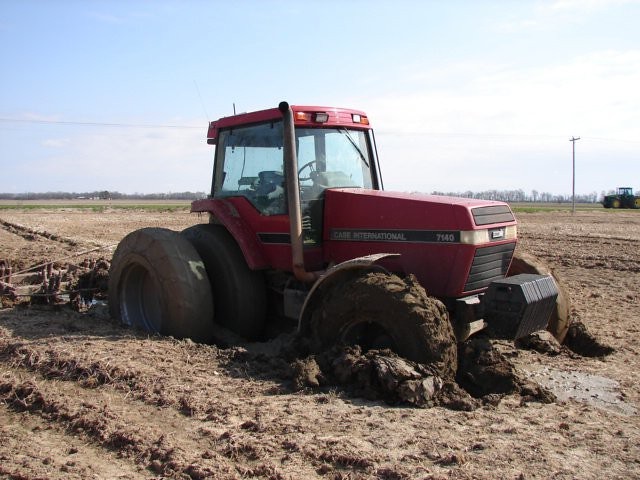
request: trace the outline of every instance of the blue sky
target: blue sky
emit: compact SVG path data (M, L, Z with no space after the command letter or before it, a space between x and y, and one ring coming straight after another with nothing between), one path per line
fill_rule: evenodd
M0 0L0 192L117 190L126 193L206 191L210 184L213 149L205 143L207 121L241 111L273 107L282 99L294 104L329 105L362 109L368 113L376 133L386 189L413 191L519 190L571 194L571 137L576 135L576 193L600 192L624 185L640 187L640 0L460 1L332 1L242 0L232 1L126 1Z

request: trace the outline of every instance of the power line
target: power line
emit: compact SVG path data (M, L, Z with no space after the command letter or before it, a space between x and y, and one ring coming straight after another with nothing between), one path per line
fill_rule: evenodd
M101 126L127 128L161 128L184 129L200 129L204 127L198 126L172 125L144 124L134 124L114 123L92 122L66 121L43 120L27 119L5 118L0 118L0 122L13 123L28 123L50 125L88 126L91 127Z
M585 140L598 141L604 142L623 143L639 144L640 142L639 140L617 139L608 138L596 137L585 137Z
M507 139L547 139L551 140L565 138L561 135L541 134L520 134L498 133L481 133L459 132L437 132L427 131L423 132L414 130L403 131L380 128L376 130L377 135L402 136L440 137L449 138L484 138ZM621 139L585 136L583 140L603 142L620 143L640 144L640 140Z
M556 139L565 137L559 135L537 134L518 134L496 133L481 133L459 132L440 132L426 131L408 130L404 131L381 128L377 130L378 135L403 136L443 137L450 137L489 138L532 138L530 139L541 138Z
M515 139L519 138L524 139L554 139L563 138L559 135L539 134L519 134L485 133L447 132L429 132L388 130L383 128L377 130L378 135L405 136L442 137L465 138L502 138L507 139L511 138ZM131 128L158 128L181 129L202 129L202 126L173 125L155 124L134 124L99 122L65 121L9 118L0 118L0 122L11 123L27 123L49 125L57 125L80 126L96 127L103 126L108 127ZM640 144L640 140L619 139L596 137L585 137L584 140L618 143Z

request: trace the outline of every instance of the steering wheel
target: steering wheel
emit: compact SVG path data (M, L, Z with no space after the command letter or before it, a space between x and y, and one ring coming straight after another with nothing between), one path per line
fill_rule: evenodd
M311 174L316 171L317 160L313 160L306 163L301 167L298 170L299 181L306 181L311 180ZM303 170L307 169L308 168L310 172L308 177L303 177L300 175Z

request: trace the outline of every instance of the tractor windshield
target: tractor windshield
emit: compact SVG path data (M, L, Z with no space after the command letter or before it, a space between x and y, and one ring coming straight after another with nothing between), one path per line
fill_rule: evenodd
M370 167L371 163L366 132L362 131L343 128L297 128L296 133L299 179L303 194L311 189L319 195L326 188L351 187L372 188L372 179Z
M217 144L213 191L214 197L245 196L263 215L286 214L286 207L283 156L283 121L272 122L226 129L220 132ZM367 132L359 130L340 128L296 128L296 141L301 198L303 202L319 199L326 188L348 187L372 188L371 156Z

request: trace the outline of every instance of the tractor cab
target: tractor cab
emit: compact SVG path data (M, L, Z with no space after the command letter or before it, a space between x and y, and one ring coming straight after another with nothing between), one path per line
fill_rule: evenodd
M377 190L381 188L373 133L366 115L359 111L332 107L292 106L295 141L297 156L295 163L296 187L292 181L287 188L287 169L292 160L284 155L284 119L281 111L277 108L223 118L209 125L207 143L216 145L211 198L215 200L243 196L261 218L257 220L268 232L278 228L284 233L290 229L275 217L289 215L288 195L291 188L298 188L298 201L295 208L300 210L304 248L316 247L323 241L324 191L333 188L353 187ZM318 265L322 262L317 253L315 263L313 252L307 254L307 261Z
M349 187L378 189L380 182L378 176L373 136L366 117L362 112L324 107L292 107L295 126L295 145L297 153L297 172L302 215L305 226L305 244L317 243L321 240L322 224L322 203L324 191L330 188ZM208 143L216 145L214 171L211 196L215 199L243 196L263 216L284 215L288 214L282 114L277 108L226 118L210 123Z

